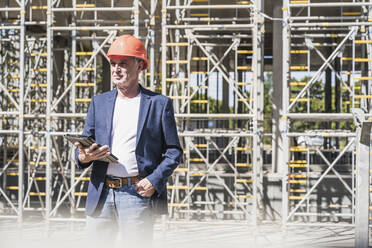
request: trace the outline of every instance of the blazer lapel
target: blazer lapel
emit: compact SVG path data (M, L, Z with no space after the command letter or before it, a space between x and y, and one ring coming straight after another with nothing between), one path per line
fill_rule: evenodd
M149 110L151 105L151 99L149 95L147 94L146 93L144 89L140 85L141 95L140 106L138 123L137 128L136 145L138 144L147 116Z
M111 136L113 125L113 119L115 103L117 95L117 89L114 89L109 95L107 99L106 106L107 104L107 111L106 126L107 128L105 129L109 132L106 135L106 137L109 137L109 142L110 150L111 152L112 142L112 134Z

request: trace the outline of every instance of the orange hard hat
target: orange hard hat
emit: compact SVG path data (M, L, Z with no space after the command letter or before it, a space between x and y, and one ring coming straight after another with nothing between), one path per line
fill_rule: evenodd
M111 45L108 51L107 55L110 60L112 55L113 56L130 56L138 58L143 60L144 61L144 65L143 70L147 69L149 64L147 58L146 54L146 50L143 44L140 40L135 37L131 35L122 35L118 37L117 37Z

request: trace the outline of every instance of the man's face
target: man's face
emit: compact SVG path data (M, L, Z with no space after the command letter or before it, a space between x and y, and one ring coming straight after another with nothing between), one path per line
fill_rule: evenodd
M111 74L111 80L116 86L119 90L124 90L132 88L136 84L138 83L138 76L141 71L142 66L142 62L137 63L134 57L124 56L112 56L110 60Z

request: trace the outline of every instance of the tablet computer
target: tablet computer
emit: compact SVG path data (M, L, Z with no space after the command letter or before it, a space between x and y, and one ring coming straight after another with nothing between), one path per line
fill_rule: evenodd
M97 143L98 147L101 147L102 145L98 143L91 137L82 135L72 134L68 134L64 135L64 139L65 138L72 143L78 142L82 144L83 147L88 147L95 143ZM118 162L118 158L112 154L111 154L108 156L100 159L98 160L110 163L116 163Z

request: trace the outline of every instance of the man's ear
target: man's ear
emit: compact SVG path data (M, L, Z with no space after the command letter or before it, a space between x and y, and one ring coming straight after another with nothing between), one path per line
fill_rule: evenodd
M136 68L141 71L143 70L143 62L141 61L140 60L137 64L138 67Z

